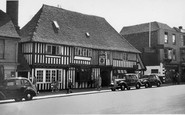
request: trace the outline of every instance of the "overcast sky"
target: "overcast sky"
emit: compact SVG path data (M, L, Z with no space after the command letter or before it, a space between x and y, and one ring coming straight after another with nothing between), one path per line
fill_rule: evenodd
M103 17L104 17L119 33L123 26L127 26L156 21L167 24L171 27L175 27L182 26L185 28L185 0L19 0L19 26L22 28L38 11L42 6L44 4L45 4L58 7L56 6L60 5L63 9L79 12L81 13ZM6 0L0 0L0 9L4 11L5 13L6 5Z

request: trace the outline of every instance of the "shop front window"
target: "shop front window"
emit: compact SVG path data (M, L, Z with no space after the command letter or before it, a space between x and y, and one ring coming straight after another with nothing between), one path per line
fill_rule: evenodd
M43 70L38 70L37 73L37 82L43 82Z
M50 78L51 74L50 76L51 72L50 70L46 70L46 82L51 82L51 76Z

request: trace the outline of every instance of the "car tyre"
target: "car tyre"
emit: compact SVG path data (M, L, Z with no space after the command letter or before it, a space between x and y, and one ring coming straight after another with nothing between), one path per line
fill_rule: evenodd
M31 92L27 92L25 95L25 99L26 101L31 100L32 100L33 96Z
M159 82L157 82L157 87L160 87L161 83Z
M121 85L121 90L125 90L125 85Z
M146 83L145 86L145 88L148 88L149 87L149 83Z
M136 89L140 89L140 84L138 82L136 85Z
M127 90L130 90L130 87L128 85Z
M111 88L111 91L115 91L115 88Z

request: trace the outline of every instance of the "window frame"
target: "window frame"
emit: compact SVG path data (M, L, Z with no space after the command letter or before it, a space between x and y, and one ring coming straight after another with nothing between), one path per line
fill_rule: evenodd
M46 52L47 54L56 55L60 55L61 53L61 47L57 45L47 45L46 48Z
M167 44L168 42L168 32L164 32L164 43Z
M92 57L92 49L84 48L79 47L75 47L74 52L75 50L74 55L77 56L88 57Z
M174 34L172 34L172 41L173 45L176 45L176 35Z
M185 46L185 35L182 35L183 42L183 46Z
M4 59L5 57L5 40L4 39L0 39L0 44L2 41L2 47L0 47L0 48L4 50L0 50L3 52L0 52L0 59Z
M43 82L44 72L43 70L37 70L37 82ZM41 72L43 73L40 73Z
M173 49L172 56L172 58L175 62L177 58L176 55L176 49Z

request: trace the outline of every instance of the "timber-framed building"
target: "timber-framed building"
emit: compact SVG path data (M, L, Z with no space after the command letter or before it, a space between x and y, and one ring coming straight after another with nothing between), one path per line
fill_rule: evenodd
M31 69L30 75L27 77L33 76L37 76L38 88L40 90L50 90L50 85L53 78L59 82L59 89L66 89L67 87L68 79L71 78L74 86L74 88L85 88L90 87L88 84L90 80L95 79L101 74L102 80L102 86L108 86L111 81L113 76L115 75L144 70L145 68L140 57L140 52L123 38L105 19L97 16L88 15L66 10L61 8L45 5L40 9L37 13L21 30L21 40L20 45L23 54L29 65Z

